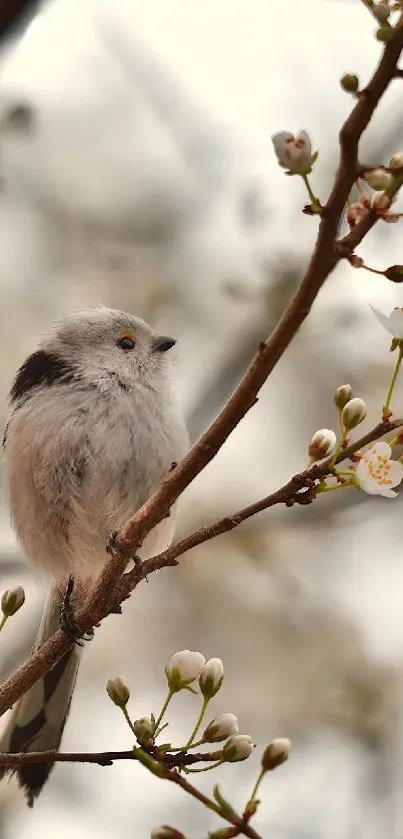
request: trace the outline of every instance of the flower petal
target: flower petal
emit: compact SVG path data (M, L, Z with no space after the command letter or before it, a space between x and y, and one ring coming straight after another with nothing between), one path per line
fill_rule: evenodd
M394 334L390 324L390 317L388 317L381 312L375 307L370 304L371 309L376 318L379 322L389 333Z
M385 441L376 441L371 447L367 452L372 456L385 456L390 459L392 452L390 445ZM368 453L366 452L364 452L364 457Z
M380 484L369 476L367 472L362 476L357 476L358 481L361 489L368 494L374 495L381 494L380 489ZM382 490L384 489L382 486Z
M377 494L381 496L389 498L393 498L397 496L397 494L394 490L378 485L378 490Z
M399 308L394 308L392 312L389 317L389 321L393 336L399 338L403 338L403 310Z
M395 487L399 485L403 478L403 468L402 464L398 461L391 461L389 474L390 484L391 487Z
M302 142L304 145L304 153L310 160L312 153L312 149L311 140L306 130L302 130L297 134L296 140Z
M275 134L271 137L276 155L279 162L282 167L288 168L289 164L289 156L287 153L289 144L294 138L293 134L287 131L283 131Z

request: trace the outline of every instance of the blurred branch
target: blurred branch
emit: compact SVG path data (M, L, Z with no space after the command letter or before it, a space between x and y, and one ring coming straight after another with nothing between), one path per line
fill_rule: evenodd
M339 163L330 197L320 213L319 231L313 254L302 282L275 328L267 339L261 343L248 369L221 412L183 460L178 464L174 464L153 495L121 529L111 544L109 560L105 564L76 620L78 630L83 633L99 623L109 613L120 610L117 606L117 599L123 600L121 589L123 575L129 558L134 556L149 532L170 514L170 509L184 490L215 456L228 437L256 401L260 389L281 358L308 315L321 288L340 260L359 243L378 220L376 215L368 214L354 230L354 242L346 236L341 249L337 240L340 224L351 189L360 171L358 156L358 144L381 98L394 77L403 45L403 12L401 12L375 72L367 87L363 90L350 115L341 129ZM72 646L74 642L60 629L46 644L42 645L18 671L0 686L0 715L4 712L44 674L51 669ZM277 492L277 503L303 503L301 490L310 482L304 502L309 502L314 480L314 470L294 477L288 485ZM131 573L134 584L157 567L177 563L172 556L164 561L153 558ZM392 427L388 423L382 426L386 431ZM262 508L259 501L254 512Z
M39 5L39 0L1 0L0 7L0 45L23 24L34 15Z

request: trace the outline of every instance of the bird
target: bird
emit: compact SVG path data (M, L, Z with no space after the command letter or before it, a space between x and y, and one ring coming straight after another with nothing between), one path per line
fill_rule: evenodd
M58 321L16 372L9 395L10 410L4 434L4 479L11 521L28 564L50 581L50 588L34 648L38 647L59 628L67 581L73 576L75 607L105 563L108 534L119 529L151 495L164 475L186 452L190 443L175 391L174 367L169 352L177 341L166 336L155 335L149 325L131 314L97 305L75 312ZM73 693L81 652L77 644L15 704L0 735L0 752L25 752L59 749ZM25 793L31 807L47 780L53 764L27 763L16 769L17 780ZM166 548L173 538L177 508L148 535L138 553L142 560Z

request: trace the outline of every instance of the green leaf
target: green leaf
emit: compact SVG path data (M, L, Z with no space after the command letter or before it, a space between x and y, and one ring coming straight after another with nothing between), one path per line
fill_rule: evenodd
M235 811L229 803L224 798L221 793L218 784L215 784L213 788L213 796L215 800L220 807L223 815L236 815Z

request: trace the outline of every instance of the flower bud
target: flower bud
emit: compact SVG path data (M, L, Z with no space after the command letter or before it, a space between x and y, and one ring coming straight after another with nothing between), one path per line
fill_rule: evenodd
M375 192L372 197L371 206L378 211L380 211L388 209L393 201L393 199L389 196L388 196L386 192Z
M224 713L213 719L208 725L203 733L203 742L220 742L230 737L230 736L238 734L239 730L238 723L236 716L230 713Z
M261 761L262 769L265 771L271 771L283 763L288 759L291 749L291 741L287 738L277 738L267 745L263 753Z
M392 156L388 164L388 168L394 172L399 171L403 169L403 153L399 153L397 154Z
M347 211L346 217L348 223L351 228L359 224L362 219L366 216L370 207L370 199L366 196L362 196L360 201L352 203Z
M376 33L376 37L380 42L387 43L393 39L395 32L393 28L388 24L384 22L379 28Z
M395 265L388 268L383 272L385 277L393 282L398 283L403 282L403 265Z
M329 429L320 429L314 433L308 447L308 454L312 461L317 461L322 459L328 455L334 450L337 440L335 432Z
M238 734L229 738L223 747L223 758L230 763L247 759L253 753L254 745L252 739L249 735Z
M186 687L196 680L199 676L205 664L205 658L201 653L188 650L184 650L174 654L171 658L169 664L166 666L165 671L169 687L173 692L177 692Z
M122 676L116 676L116 677L107 681L106 690L110 698L118 707L123 708L126 706L130 696L130 686L127 680Z
M207 699L211 699L219 690L223 681L224 671L223 665L221 659L217 658L211 658L205 664L200 675L199 680L200 689L203 696Z
M365 419L367 412L365 402L360 398L356 397L348 401L344 407L342 412L341 419L345 430L349 431L361 423Z
M387 21L390 15L390 10L389 5L384 3L379 2L373 4L372 8L372 12L375 17L378 21L378 22L383 23Z
M168 825L162 825L155 828L151 831L151 839L185 839L184 835L183 833Z
M334 397L334 401L337 408L343 409L347 402L351 400L352 396L352 389L350 384L345 384L338 387L335 392Z
M358 91L359 87L359 80L357 75L353 74L349 74L347 73L342 76L340 80L340 85L344 91L350 93L354 93Z
M146 745L153 738L154 734L154 727L150 719L146 717L144 717L135 721L133 725L133 730L138 741L142 745Z
M364 263L364 261L362 258L355 254L351 254L348 258L348 260L353 267L355 268L359 268L363 267Z
M25 593L23 588L19 585L12 589L4 592L1 598L1 608L4 616L9 617L15 614L23 604L25 600Z
M378 168L366 172L364 177L366 181L372 189L377 190L383 190L389 188L392 182L393 176L389 173L382 169Z

